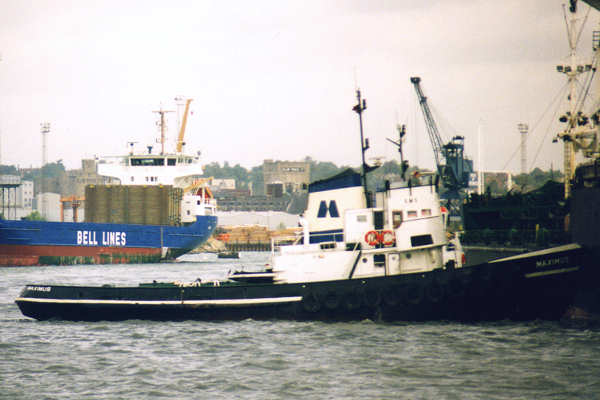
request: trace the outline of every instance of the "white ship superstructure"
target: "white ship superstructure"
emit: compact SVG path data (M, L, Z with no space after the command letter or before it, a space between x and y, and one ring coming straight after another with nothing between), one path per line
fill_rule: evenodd
M202 176L203 170L199 156L192 156L180 154L153 154L150 152L147 154L131 154L124 156L102 158L98 160L98 172L100 175L113 177L118 179L124 185L171 185L179 187L183 187Z
M143 185L147 186L160 185L170 185L184 190L181 209L181 218L184 223L193 222L198 215L216 215L216 201L206 186L206 179L202 178L203 170L199 151L196 155L183 154L183 140L189 107L191 99L188 99L180 129L175 152L169 153L165 152L165 137L166 125L165 114L170 111L162 110L156 111L160 116L159 124L161 133L159 141L160 145L160 152L153 154L153 146L147 146L145 152L135 152L134 147L134 142L129 142L130 150L129 154L123 156L101 157L97 159L97 174L118 179L121 185Z

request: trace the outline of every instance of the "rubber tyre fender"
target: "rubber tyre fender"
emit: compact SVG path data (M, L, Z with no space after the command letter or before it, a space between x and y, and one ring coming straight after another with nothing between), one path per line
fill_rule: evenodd
M450 298L461 298L465 295L465 291L466 283L464 280L457 276L450 278L447 287L447 293Z
M362 298L361 294L356 292L357 291L353 291L346 293L343 297L343 307L348 311L353 311L359 309L362 305Z
M406 304L413 305L419 305L423 300L425 295L423 287L421 283L417 282L412 282L405 290L405 296L404 296Z
M370 288L372 289L366 289L363 296L364 304L365 304L369 307L377 307L381 302L381 296L380 291L374 288Z
M340 304L340 296L334 291L329 291L326 295L324 299L323 303L326 308L330 310L334 310L338 308Z
M442 286L438 281L434 279L430 283L426 288L426 295L429 302L433 303L437 303L439 302L443 299L444 295L444 291Z
M383 301L387 306L394 307L398 305L400 303L401 299L399 288L395 287L391 287L386 289L385 289L382 294Z
M312 313L316 313L317 312L321 309L321 305L317 295L313 292L309 292L309 293L303 296L302 301L303 309L308 312Z

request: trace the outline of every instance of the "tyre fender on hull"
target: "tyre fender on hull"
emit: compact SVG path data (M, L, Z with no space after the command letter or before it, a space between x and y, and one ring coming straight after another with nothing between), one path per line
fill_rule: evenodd
M393 307L397 306L400 302L401 298L400 297L400 289L397 287L392 287L385 289L382 294L382 296L384 303L388 306Z
M442 285L435 279L430 282L426 289L426 295L428 300L432 303L437 303L441 301L444 295L444 293Z
M404 292L404 299L407 304L412 305L416 305L421 304L423 300L425 295L423 285L419 282L412 282L405 288Z
M363 296L364 304L370 307L377 307L381 302L381 296L380 291L375 288L366 288Z
M361 307L362 303L362 298L361 294L356 291L352 291L347 293L343 296L343 306L346 310L351 311L357 310L357 309Z
M302 297L302 305L304 310L311 313L315 313L319 311L321 309L321 305L317 296L314 292L310 292Z
M468 282L464 282L466 280L458 276L453 276L449 281L447 287L447 293L450 298L460 298L464 296L466 287Z
M338 308L340 304L340 298L338 294L334 291L329 291L326 295L324 300L324 304L326 308L330 310L334 310Z

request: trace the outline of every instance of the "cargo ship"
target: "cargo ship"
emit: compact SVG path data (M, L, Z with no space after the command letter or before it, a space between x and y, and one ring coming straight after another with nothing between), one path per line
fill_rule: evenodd
M116 178L121 183L116 185L90 185L86 187L85 222L57 222L14 220L0 220L0 265L11 266L40 265L128 263L156 262L175 258L192 250L207 240L217 226L216 201L201 178L203 172L199 155L186 155L183 151L183 137L190 100L188 100L175 151L171 153L165 152L165 111L160 110L161 148L155 155L150 145L145 152L135 152L132 144L129 152L126 156L97 158L97 170L100 175Z
M586 20L577 1L570 1L570 7L564 9L570 54L565 63L556 66L556 71L566 76L565 95L566 103L558 119L563 125L560 132L555 135L553 142L563 142L563 166L564 180L549 180L536 189L525 192L509 192L502 196L493 196L489 193L471 194L465 201L462 208L464 227L462 240L471 255L478 252L481 261L498 253L517 253L526 250L535 250L575 242L586 245L599 240L599 236L594 234L594 228L600 222L597 216L596 206L600 198L586 197L584 203L580 200L589 189L596 186L597 171L594 166L600 162L600 110L595 100L600 90L600 83L595 76L600 46L600 37L595 31L592 39L593 59L582 62L577 54L577 48ZM599 2L587 2L595 8L599 8Z

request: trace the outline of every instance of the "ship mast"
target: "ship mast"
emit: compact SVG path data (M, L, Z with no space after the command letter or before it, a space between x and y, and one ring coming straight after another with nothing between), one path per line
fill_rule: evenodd
M557 71L566 75L568 80L569 93L567 98L569 101L569 108L565 115L560 117L561 122L566 123L566 127L563 131L558 133L557 138L563 141L564 173L564 194L565 198L569 198L571 191L571 185L575 172L575 152L578 150L585 150L590 148L590 138L595 138L597 129L590 124L589 118L580 111L582 107L583 103L578 97L577 87L579 75L588 72L592 70L592 64L581 65L577 63L577 44L580 34L580 30L577 25L577 5L575 0L571 0L569 8L570 19L568 19L565 10L565 20L567 27L568 39L570 51L567 64L557 66Z
M168 110L163 110L161 106L160 110L153 111L154 113L158 113L160 116L160 122L157 124L160 126L161 138L160 136L161 150L161 155L165 155L165 144L166 138L165 140L166 128L166 121L165 114L174 111Z
M362 99L360 89L357 89L356 93L357 95L357 104L353 107L353 111L357 113L359 117L361 148L362 161L361 178L363 186L364 193L366 201L366 207L369 208L371 207L371 203L367 185L367 173L372 169L366 164L365 157L365 153L369 146L369 142L368 138L364 139L363 131L362 112L367 108L366 103L366 99Z
M397 129L399 136L398 142L391 139L387 138L387 140L397 146L400 154L400 160L401 174L402 180L405 180L405 174L408 167L408 160L404 160L403 149L402 147L404 138L406 134L406 126L403 124L397 124Z

